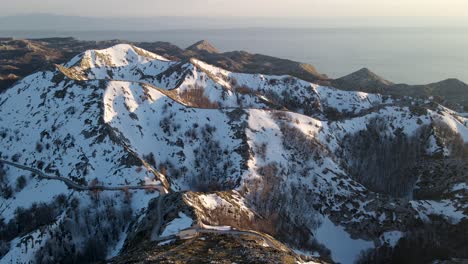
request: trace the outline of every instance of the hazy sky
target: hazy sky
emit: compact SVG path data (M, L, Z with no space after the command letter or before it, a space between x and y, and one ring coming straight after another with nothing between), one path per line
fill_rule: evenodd
M0 16L34 13L49 13L65 15L92 16L229 16L304 17L344 17L367 16L412 16L468 17L468 0L72 0L1 0Z

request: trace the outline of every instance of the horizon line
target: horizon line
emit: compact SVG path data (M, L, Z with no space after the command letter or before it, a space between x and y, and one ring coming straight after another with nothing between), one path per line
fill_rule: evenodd
M115 19L126 18L170 18L174 17L181 18L212 19L227 18L238 18L269 19L279 18L300 19L359 19L372 18L389 19L393 18L397 19L400 18L423 19L433 18L444 19L463 19L468 20L468 17L464 16L396 16L383 16L379 15L371 16L307 16L237 16L239 15L233 16L226 15L222 16L202 15L134 15L105 16L84 15L64 14L50 13L35 12L31 13L20 13L5 15L0 15L0 18L15 17L32 15L41 16L51 16L68 17L91 18L111 18Z

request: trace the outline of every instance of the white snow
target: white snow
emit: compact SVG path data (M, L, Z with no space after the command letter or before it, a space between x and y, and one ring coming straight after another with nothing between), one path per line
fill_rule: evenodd
M345 231L343 227L337 226L333 223L325 216L322 220L322 224L315 232L315 237L318 242L326 246L331 252L332 259L336 262L344 264L350 264L354 263L357 259L361 251L369 249L374 247L374 243L370 241L367 241L359 239L352 239L350 235Z
M167 245L175 241L174 239L170 239L170 240L160 242L159 244L158 242L158 246L162 246Z
M419 215L422 220L429 221L428 215L438 215L443 217L453 224L457 224L463 219L467 217L462 210L457 209L454 205L452 201L448 200L442 200L438 201L430 200L420 200L416 201L410 201L413 208L418 211Z
M215 230L222 231L228 231L232 230L232 227L230 226L215 226L211 225L201 224L201 227L205 229Z
M457 184L452 187L452 191L455 191L453 192L457 191L464 190L468 189L468 185L465 183L459 183Z
M174 164L176 168L187 170L179 176L171 179L171 188L176 191L189 189L190 185L201 174L195 167L197 150L206 144L201 138L201 129L207 126L214 127L207 138L219 142L224 160L231 164L219 178L221 182L240 182L239 188L252 189L249 180L263 178L258 172L259 167L274 163L283 168L290 168L291 162L303 171L284 173L282 192L289 196L291 183L303 187L305 191L326 196L324 205L338 211L342 200L348 210L356 209L357 216L349 221L378 220L383 223L393 216L365 210L366 201L357 199L358 207L345 201L360 194L365 188L347 177L346 173L333 153L340 148L340 141L344 135L365 130L373 117L380 117L389 122L385 134L392 135L398 128L408 135L413 135L417 129L434 121L444 122L468 143L467 119L445 108L419 116L412 113L409 108L391 105L391 99L384 102L380 95L343 91L306 82L290 76L279 76L230 72L197 60L182 65L129 45L118 45L108 49L88 51L74 58L64 66L82 70L85 82L62 81L58 84L52 81L56 71L40 72L26 77L13 87L0 95L0 131L8 135L1 140L1 156L8 159L14 154L21 154L18 162L36 168L39 161L46 161L45 167L64 177L81 178L88 182L95 178L107 186L150 184L160 184L151 170L143 166L125 165L120 162L135 152L140 158L151 153L159 165L164 162ZM29 208L34 202L49 202L59 194L73 193L60 181L29 179L26 187L9 199L0 198L0 214L8 223L17 207ZM316 231L316 239L331 250L333 260L344 263L352 263L361 250L374 247L372 242L359 239L352 239L342 226L334 224L325 216L323 223ZM284 146L282 133L280 127L283 121L318 144L322 161L293 161L292 152ZM203 95L223 108L242 107L244 112L238 120L233 121L229 116L231 109L204 109L187 107L164 94L178 95L196 86L204 88ZM411 201L421 218L426 220L430 214L441 214L455 224L467 216L452 200L436 201ZM200 194L199 197L202 213L235 204L249 216L254 214L243 196L235 191L229 201L216 194ZM284 92L305 106L296 112L282 111L289 120L278 121L273 115L279 112L268 110L269 93L282 97ZM149 201L159 194L135 190L130 192L132 197L131 204L134 214L143 212ZM162 236L176 234L192 225L192 219L179 211L179 217L167 224ZM328 107L357 116L337 122L325 120L323 111ZM247 169L243 169L243 157L237 152L244 140L235 136L240 132L246 134L247 143L253 153L247 162ZM381 240L393 246L403 234L397 230L382 234ZM309 204L295 204L290 207L299 214L315 213ZM12 183L25 172L8 166L7 173L8 182ZM12 247L8 259L28 260L29 255L18 256L25 252ZM123 232L115 248L110 249L110 256L115 256L123 245L127 234ZM434 135L429 139L428 154L441 150ZM110 129L123 140L117 143L104 135ZM467 189L466 183L458 183L451 188L453 192ZM175 65L179 69L157 79L155 77ZM246 122L247 126L244 131L236 131L237 126ZM208 226L218 230L228 230L228 226ZM265 153L264 157L256 150L263 145ZM314 110L310 117L302 114L306 110ZM241 94L235 92L241 87L248 90ZM376 106L380 108L365 113L361 112ZM192 131L196 132L193 138L185 135ZM80 165L86 167L86 173L79 170ZM39 143L44 150L36 151ZM170 125L167 131L163 131L164 125ZM219 163L220 170L226 164Z
M35 179L30 179L30 182L26 186L21 192L15 193L14 198L3 201L1 200L4 198L0 198L0 211L1 215L5 222L10 221L14 216L15 210L19 207L26 208L30 208L33 203L39 203L43 202L48 203L55 197L60 194L65 193L69 193L66 186L63 182L59 181L55 181L47 180L38 181ZM31 199L32 196L35 199Z
M389 231L382 234L382 236L380 238L381 242L389 244L393 248L404 235L404 233L400 231Z
M356 113L365 109L367 109L380 104L383 103L381 95L375 94L370 94L362 92L346 91L339 90L331 87L312 85L312 87L316 92L319 96L323 103L327 105L336 109L341 112L347 112Z
M460 117L459 119L455 118L450 114L446 112L442 112L442 114L439 114L436 112L429 110L431 113L435 121L439 121L442 122L447 125L455 132L459 134L466 144L467 142L468 144L468 123L467 123L465 118ZM462 118L465 121L465 122L462 122Z
M123 231L125 232L121 232L120 236L119 234L119 239L116 245L112 248L111 249L108 254L106 259L109 259L114 257L118 255L122 249L124 245L124 243L127 237L127 232Z
M213 210L217 208L223 202L221 198L215 194L209 194L207 195L200 195L199 197L201 200L204 206L208 209Z
M297 254L298 254L310 257L320 257L320 254L317 252L310 253L302 250L293 248L292 250Z
M161 185L161 182L160 181L155 179L155 178L148 177L144 177L145 186L146 185Z
M54 223L41 229L36 230L32 232L21 237L16 238L10 242L10 250L0 260L0 264L15 263L30 263L34 258L36 252L45 244L51 233L50 230L54 231L55 228L57 228L59 223L64 219L65 213L62 213Z
M179 231L186 229L192 226L193 220L185 214L181 212L179 212L178 216L180 217L176 218L170 222L168 224L161 235L161 237L167 237L165 236L175 235L179 233Z

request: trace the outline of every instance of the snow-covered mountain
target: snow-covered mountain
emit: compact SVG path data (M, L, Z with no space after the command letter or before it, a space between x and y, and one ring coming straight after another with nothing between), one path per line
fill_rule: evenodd
M319 261L349 263L360 260L395 258L415 242L411 239L431 232L432 238L444 237L445 233L431 230L436 227L456 233L468 226L467 182L468 136L468 119L436 103L408 98L400 99L360 92L344 91L311 83L289 76L273 76L230 72L198 60L173 61L130 45L120 44L107 49L86 51L52 71L38 72L25 78L0 95L0 159L0 213L0 263L16 263L87 262L105 260L123 263L141 254L142 244L151 251L145 260L170 258L160 252L189 241L205 246L228 236L253 239L252 253L267 247L273 262ZM468 258L458 237L452 238L453 257Z

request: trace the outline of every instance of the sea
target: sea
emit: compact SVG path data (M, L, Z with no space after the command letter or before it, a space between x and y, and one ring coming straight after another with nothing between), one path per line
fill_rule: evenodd
M468 26L453 28L407 28L403 27L393 28L271 28L215 29L207 29L139 31L0 31L0 36L11 36L16 38L73 37L84 40L98 40L121 39L132 41L167 41L184 48L202 39L208 40L221 51L243 50L308 63L314 65L319 72L334 78L340 77L365 67L394 83L425 84L439 81L449 78L457 78L468 83Z

